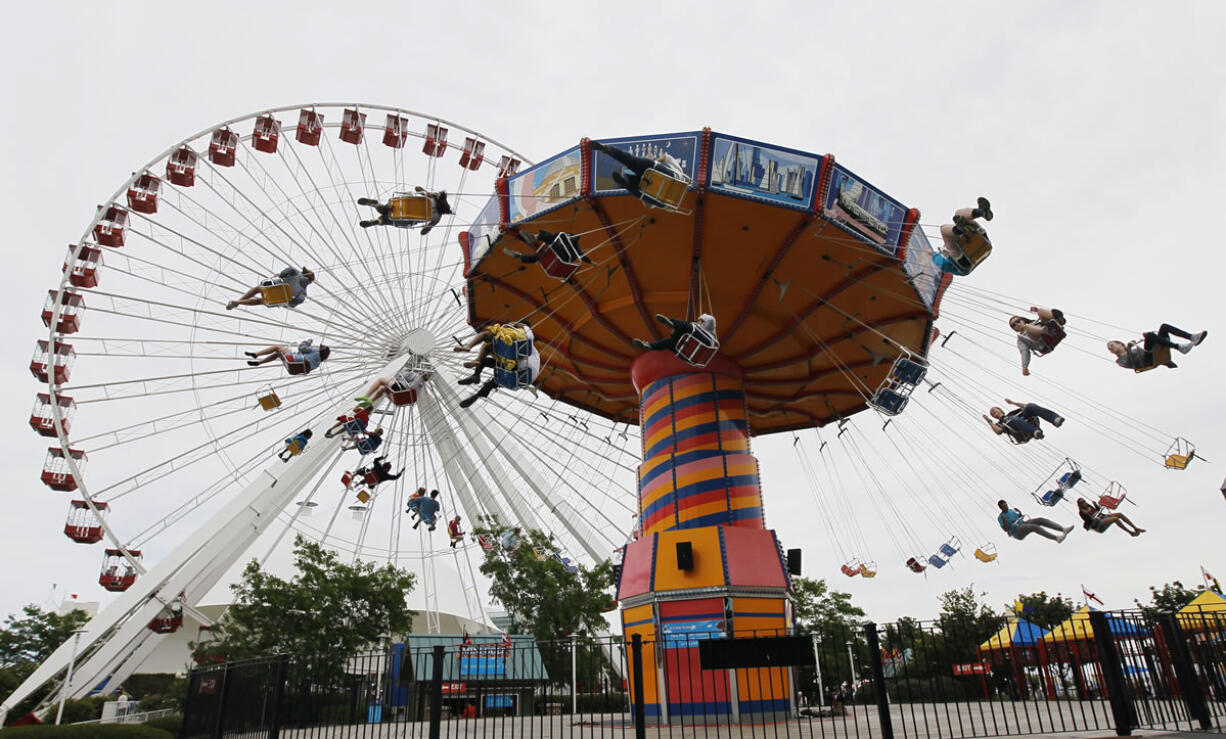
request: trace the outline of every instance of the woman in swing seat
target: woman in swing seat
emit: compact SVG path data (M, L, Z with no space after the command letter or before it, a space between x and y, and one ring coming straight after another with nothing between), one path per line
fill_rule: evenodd
M1055 522L1042 517L1028 518L1018 509L1010 507L1004 499L997 501L1001 512L998 516L997 520L1002 530L1012 538L1019 540L1023 540L1032 533L1057 542L1062 542L1073 529L1073 526L1062 527ZM1056 534L1052 531L1061 532Z
M1083 498L1078 498L1077 502L1079 515L1083 522L1083 529L1100 533L1104 533L1113 525L1118 526L1131 536L1135 537L1146 531L1138 527L1123 513L1104 511L1099 507Z

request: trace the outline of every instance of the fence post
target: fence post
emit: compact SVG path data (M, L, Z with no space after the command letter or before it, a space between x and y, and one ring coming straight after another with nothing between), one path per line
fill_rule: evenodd
M221 694L217 706L217 710L216 719L214 727L214 736L218 739L223 739L224 733L225 714L228 694L230 686L230 681L229 677L233 666L232 662L226 662L223 668L221 680L222 682L220 689Z
M642 635L637 633L632 636L631 653L633 662L632 666L633 696L635 728L635 739L645 739L646 735L644 690L643 681L643 652Z
M276 657L275 680L272 703L272 712L269 730L268 739L278 739L280 726L282 718L282 704L284 700L284 689L288 676L289 654L281 654Z
M1168 613L1160 615L1160 624L1175 670L1180 694L1183 698L1188 710L1190 717L1198 721L1202 730L1209 730L1212 726L1212 721L1199 680L1197 678L1190 654L1174 614Z
M1130 736L1134 721L1134 715L1128 692L1128 686L1124 678L1121 660L1111 632L1110 620L1106 612L1098 611L1090 611L1089 616L1091 627L1093 631L1096 650L1102 670L1105 687L1108 693L1115 725L1116 735L1121 736Z
M868 622L863 626L868 646L872 680L873 682L878 710L881 736L885 739L893 739L892 720L886 688L884 669L876 623Z
M432 681L430 697L429 718L429 739L440 739L441 734L442 700L442 687L445 646L436 644L433 648Z

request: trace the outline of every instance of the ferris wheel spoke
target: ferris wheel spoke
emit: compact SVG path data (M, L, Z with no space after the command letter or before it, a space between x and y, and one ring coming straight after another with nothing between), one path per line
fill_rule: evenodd
M296 220L292 218L277 219L254 202L243 189L237 187L217 168L212 168L220 182L227 186L248 205L256 215L274 228L290 243L295 245L322 266L327 262L320 258L311 246L311 241L299 230ZM261 240L251 240L263 252L274 259L291 265L298 264L291 256L266 244ZM233 199L226 200L237 215L243 218L247 223L248 228L258 231L258 224L253 220L252 215L239 209ZM329 285L314 284L314 289L334 298L338 297ZM338 253L331 246L331 241L324 234L316 233L320 240L328 245L334 256ZM224 200L224 194L217 190L211 181L206 180L208 186ZM283 222L288 222L295 233L291 234L284 226ZM370 319L374 317L363 312L365 318Z

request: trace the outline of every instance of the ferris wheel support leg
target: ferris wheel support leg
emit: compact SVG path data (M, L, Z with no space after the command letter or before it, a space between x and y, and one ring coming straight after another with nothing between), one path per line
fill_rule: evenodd
M165 605L178 599L194 607L262 533L339 451L343 438L326 439L321 433L306 453L293 458L289 464L269 468L147 572L136 583L88 623L80 641L82 651L102 642L75 670L84 688L72 691L79 696L111 677L110 671L122 664L124 656L139 650L144 640L158 641L161 637L147 628L149 622ZM0 724L10 709L66 668L74 650L71 639L56 650L0 705ZM375 377L393 376L408 362L409 355L401 355L388 362ZM345 413L351 404L345 401L323 418Z
M507 521L511 520L510 514L489 490L481 476L477 474L475 465L444 416L441 404L432 394L419 395L418 404L426 420L425 424L427 431L439 450L443 459L453 463L443 464L443 468L466 511L497 515L500 520Z

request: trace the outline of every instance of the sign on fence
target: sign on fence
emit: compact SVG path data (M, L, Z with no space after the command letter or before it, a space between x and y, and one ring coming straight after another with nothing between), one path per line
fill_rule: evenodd
M955 676L976 675L981 675L987 673L985 665L981 663L962 663L953 665L953 673Z

